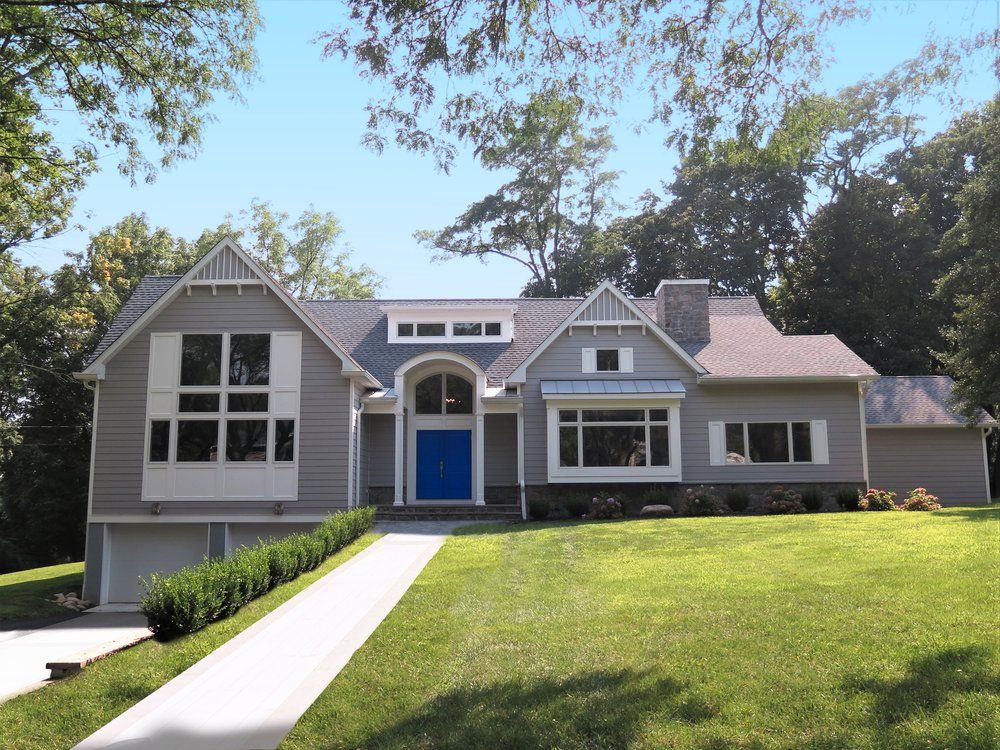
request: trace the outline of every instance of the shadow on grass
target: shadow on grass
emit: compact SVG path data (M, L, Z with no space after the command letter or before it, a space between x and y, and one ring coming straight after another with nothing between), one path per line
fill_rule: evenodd
M991 522L995 524L1000 522L1000 502L990 506L971 506L959 508L950 508L936 515L945 519L953 519L974 522Z
M915 659L909 663L905 675L896 679L879 679L849 678L844 685L846 691L857 694L868 694L872 699L873 711L881 726L894 726L920 714L938 711L950 699L963 693L986 693L1000 697L1000 674L990 668L990 651L984 647L965 647L949 649Z
M495 683L489 685L457 688L437 696L395 723L365 738L358 745L366 747L503 748L583 747L592 748L621 748L631 745L643 726L652 720L658 723L675 721L698 725L719 715L718 707L690 689L688 685L669 678L656 678L646 671L621 670L590 672L569 677Z
M3 585L0 589L0 630L24 627L29 623L50 619L54 621L65 618L66 610L46 600L50 599L53 593L81 592L82 573L69 573Z

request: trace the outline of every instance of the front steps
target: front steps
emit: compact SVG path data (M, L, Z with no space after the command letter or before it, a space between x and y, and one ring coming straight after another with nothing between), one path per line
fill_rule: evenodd
M477 520L490 521L499 520L510 521L521 520L520 506L516 504L492 504L484 506L456 505L406 505L402 506L384 505L377 506L376 520L396 521L405 520Z

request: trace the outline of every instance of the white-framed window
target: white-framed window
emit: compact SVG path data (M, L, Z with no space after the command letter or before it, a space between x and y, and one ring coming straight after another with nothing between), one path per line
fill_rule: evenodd
M559 482L608 480L613 481L680 481L680 449L679 402L675 400L609 401L574 401L548 401L548 452L549 480Z
M829 464L829 455L825 420L790 421L713 422L709 424L711 463L717 465L783 464Z
M419 308L411 306L396 306L390 304L383 308L387 315L388 343L442 343L455 341L462 342L509 342L513 340L513 318L516 307L508 305L450 305Z
M277 332L200 332L151 335L143 499L295 499L297 478L301 333Z
M634 372L633 357L633 351L632 347L610 348L595 348L585 347L581 349L582 359L582 372L586 374L597 373L630 373Z

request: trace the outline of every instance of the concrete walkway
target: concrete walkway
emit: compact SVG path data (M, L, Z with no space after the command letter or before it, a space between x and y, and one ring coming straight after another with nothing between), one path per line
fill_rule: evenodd
M438 524L435 529L394 530L334 570L77 745L77 750L141 748L145 750L266 750L275 747L386 616L439 548L455 524Z
M5 636L16 633L13 637L5 637L0 644L0 701L42 686L51 673L45 666L47 662L63 659L79 652L97 649L104 644L148 634L145 617L139 614L114 614L86 613L78 617L35 630L25 631L9 631Z

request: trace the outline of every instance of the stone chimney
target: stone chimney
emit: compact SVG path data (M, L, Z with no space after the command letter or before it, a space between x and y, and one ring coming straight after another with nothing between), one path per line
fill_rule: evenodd
M708 309L709 279L667 279L660 282L655 291L656 303L657 321L661 328L676 341L681 342L709 341L709 313Z

